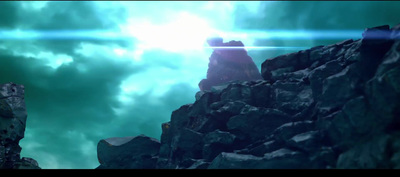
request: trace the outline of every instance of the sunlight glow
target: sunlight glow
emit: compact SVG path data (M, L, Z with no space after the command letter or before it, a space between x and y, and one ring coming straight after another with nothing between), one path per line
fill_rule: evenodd
M153 48L162 49L171 52L178 52L192 50L197 50L201 49L204 45L207 38L214 33L216 33L216 30L214 30L208 25L207 21L194 15L190 14L186 12L182 12L177 19L169 23L163 24L155 24L148 22L137 24L132 24L122 28L124 33L128 33L139 40L139 43L143 45L145 49L155 49Z
M113 50L116 55L118 56L122 56L126 54L128 52L124 49L118 48L116 48Z

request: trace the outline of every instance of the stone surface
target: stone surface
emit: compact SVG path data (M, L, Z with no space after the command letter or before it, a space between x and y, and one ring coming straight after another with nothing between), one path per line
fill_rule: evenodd
M236 136L228 132L225 132L217 130L207 134L203 139L204 143L202 154L202 156L205 160L206 161L210 161L212 160L218 155L222 152L230 152L233 150L232 145L233 144L236 137Z
M390 137L387 135L377 136L369 139L369 141L361 143L340 155L337 162L337 168L346 169L363 169L390 168L390 157L388 153L388 149Z
M364 38L356 40L350 39L326 46L319 46L265 60L260 68L263 80L231 81L202 90L195 95L196 101L192 104L183 105L172 113L170 121L163 124L158 156L150 156L157 159L155 168L166 169L327 169L343 168L350 169L400 168L400 45L398 40L400 25L391 28L384 26L366 29L363 34ZM230 59L248 54L242 51L219 51L216 48L209 61L223 58ZM225 45L221 39L215 39L208 42L213 46ZM240 42L234 41L227 45L244 46ZM10 117L10 112L4 111L5 117ZM242 75L247 70L240 70ZM5 106L4 110L10 109Z
M247 155L231 153L227 153L223 152L217 157L212 161L208 168L209 169L251 169L255 167L262 161L262 158L253 156L251 155Z
M119 137L104 139L99 142L97 148L98 159L100 164L101 165L97 168L106 169L151 169L155 168L158 156L157 158L160 148L160 143L158 140L142 135L134 137Z
M209 44L214 50L209 60L207 74L207 78L200 81L198 85L201 91L210 90L214 86L237 80L242 81L254 80L258 80L262 79L259 71L257 67L250 56L248 56L247 51L243 48L244 46L241 41L231 41L224 43L222 38L215 38L207 40Z
M21 147L19 145L19 141L24 137L25 127L26 127L27 113L25 105L24 94L24 86L13 83L7 83L5 84L0 84L0 169L17 169L22 168L35 169L39 169L38 163L34 160L30 158L20 158Z

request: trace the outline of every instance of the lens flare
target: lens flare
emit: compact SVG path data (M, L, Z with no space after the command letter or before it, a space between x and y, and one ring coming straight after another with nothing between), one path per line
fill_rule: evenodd
M196 21L199 26L193 25L187 25L188 21L195 21L188 17L175 23L163 26L148 25L134 26L121 31L80 30L41 31L39 30L4 30L0 31L0 40L130 40L135 39L140 41L145 48L158 48L165 49L169 51L174 51L195 49L210 48L205 46L206 37L217 34L221 36L225 39L244 40L257 40L262 39L277 40L334 40L357 39L361 38L362 30L311 30L307 31L303 30L273 30L257 31L253 30L234 32L227 32L214 30L208 27L206 22L202 21ZM254 46L250 45L243 48L251 50L257 50L302 49L305 47L287 46ZM390 31L378 31L376 32L369 32L367 38L374 39L388 39Z

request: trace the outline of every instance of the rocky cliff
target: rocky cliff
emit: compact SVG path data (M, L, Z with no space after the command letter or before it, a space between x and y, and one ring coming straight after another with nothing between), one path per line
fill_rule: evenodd
M262 65L261 73L264 80L235 82L213 87L210 91L201 91L196 94L196 101L192 104L183 105L172 113L170 121L161 125L162 133L160 141L144 136L105 139L100 141L98 145L99 168L200 169L237 169L241 168L256 169L295 169L300 168L315 169L338 168L400 168L400 25L390 29L388 25L368 29L362 34L363 38L358 40L348 40L328 46L320 46L266 60Z
M0 169L39 169L38 164L34 159L25 157L20 158L21 147L19 146L19 142L24 136L25 129L26 125L27 115L25 104L24 95L24 86L10 83L0 85Z

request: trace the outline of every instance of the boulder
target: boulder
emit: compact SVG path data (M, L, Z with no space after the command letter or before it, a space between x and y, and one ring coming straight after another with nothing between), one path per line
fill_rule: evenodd
M142 135L132 137L117 137L100 140L97 147L97 154L98 158L101 168L106 169L154 169L156 166L157 158L160 148L160 143L158 140Z

